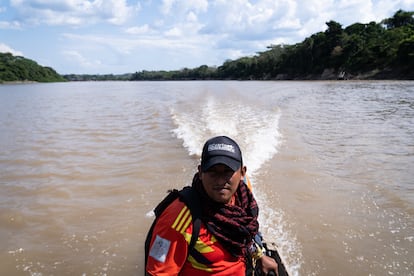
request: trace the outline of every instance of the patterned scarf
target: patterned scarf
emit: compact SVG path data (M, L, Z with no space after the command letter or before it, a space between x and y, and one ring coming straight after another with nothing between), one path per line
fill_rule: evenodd
M259 228L259 224L257 219L259 210L252 193L245 183L241 181L235 194L235 204L231 205L216 202L209 198L204 189L198 173L196 173L193 179L192 187L198 192L202 204L202 221L206 224L207 228L232 255L237 256L241 256L246 255L248 248L252 242L252 240L257 233Z

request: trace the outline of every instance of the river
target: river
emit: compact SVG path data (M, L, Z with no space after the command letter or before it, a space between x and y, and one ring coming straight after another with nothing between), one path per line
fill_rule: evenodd
M189 185L198 164L204 141L214 135L229 135L239 142L260 209L260 227L266 239L276 243L292 275L414 275L414 81L190 81L186 82L82 82L0 85L0 275L143 275L143 245L146 233L153 219L152 208L165 196L168 189Z

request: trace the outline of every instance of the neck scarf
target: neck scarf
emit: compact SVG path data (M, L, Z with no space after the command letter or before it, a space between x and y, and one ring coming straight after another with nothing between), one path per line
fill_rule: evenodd
M235 256L241 256L246 254L248 248L252 242L252 240L257 233L259 228L259 224L257 219L259 210L257 203L252 193L245 183L241 180L235 195L235 205L219 203L212 200L207 194L204 189L198 173L196 173L193 179L192 187L198 192L201 201L202 211L202 220L207 228L230 253Z

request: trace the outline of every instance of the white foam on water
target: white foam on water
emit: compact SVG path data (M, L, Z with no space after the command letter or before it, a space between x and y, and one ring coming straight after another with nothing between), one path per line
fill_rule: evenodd
M195 107L191 106L184 106L171 108L171 114L176 127L173 131L176 137L183 141L183 145L188 151L190 155L194 155L201 156L202 146L207 139L217 135L226 135L236 140L242 149L245 164L248 165L249 175L253 175L261 168L264 163L272 158L277 152L281 142L282 137L278 128L281 112L277 107L270 110L257 107L249 106L244 102L224 99L218 99L210 95L205 98L203 103Z

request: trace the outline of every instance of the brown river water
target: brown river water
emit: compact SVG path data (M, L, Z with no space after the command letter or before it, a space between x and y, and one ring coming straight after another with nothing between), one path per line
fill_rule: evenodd
M196 168L204 141L214 135L228 135L239 141L260 208L261 230L268 241L275 242L292 275L414 275L414 82L384 81L292 82L189 81L185 82L92 82L41 84L0 85L0 275L143 275L143 245L146 233L153 219L152 209L165 196L168 189L189 185Z

